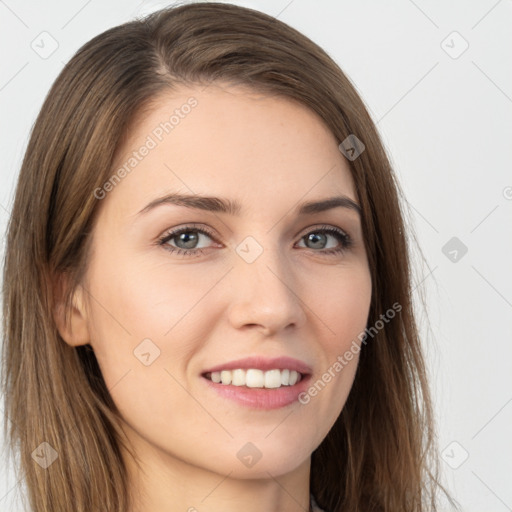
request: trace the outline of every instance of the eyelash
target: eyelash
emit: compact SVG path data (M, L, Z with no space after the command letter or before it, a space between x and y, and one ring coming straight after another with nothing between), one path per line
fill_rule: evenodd
M158 245L163 247L166 250L174 254L185 256L200 256L207 248L191 249L184 249L171 246L166 243L183 233L190 232L194 232L201 233L206 235L215 241L215 236L210 230L204 227L200 228L193 225L188 225L181 228L165 233L162 237L158 239ZM314 233L326 233L336 237L340 243L340 247L314 251L327 256L333 256L341 254L352 246L353 242L350 236L340 229L324 225L313 229L300 238L301 241L308 235Z

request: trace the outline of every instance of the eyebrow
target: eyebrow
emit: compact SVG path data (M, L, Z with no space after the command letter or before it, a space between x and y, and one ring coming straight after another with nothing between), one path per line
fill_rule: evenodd
M159 206L165 204L170 204L213 212L225 213L236 216L240 214L242 207L240 202L218 197L172 193L156 199L152 201L141 210L139 211L138 215L146 213ZM298 206L295 210L298 215L306 215L318 213L339 207L345 208L356 211L361 216L361 207L354 201L346 196L337 196L316 201L305 202Z

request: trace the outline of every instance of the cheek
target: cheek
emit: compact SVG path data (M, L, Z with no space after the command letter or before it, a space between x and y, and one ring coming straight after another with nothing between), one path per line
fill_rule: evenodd
M187 364L208 337L211 330L211 319L215 317L211 302L202 299L207 291L219 280L223 272L205 274L191 280L191 271L171 271L163 265L152 268L136 265L137 270L128 269L120 263L113 272L92 274L91 285L96 291L91 310L90 321L92 336L91 342L106 385L120 413L130 425L136 425L139 432L158 440L162 432L172 432L181 439L180 428L168 426L178 417L200 418L210 426L205 412L183 387L187 377ZM194 429L185 421L184 431ZM193 452L192 444L188 449Z
M332 354L341 350L365 329L370 307L372 288L369 270L365 264L355 267L342 269L337 273L326 276L323 281L323 286L317 286L312 304L314 311L322 321L328 334L326 338L326 351Z
M215 318L213 305L205 295L224 276L225 270L221 268L210 271L170 268L166 264L149 265L143 261L124 261L119 257L114 265L103 265L91 269L89 286L92 291L90 304L89 327L91 334L91 342L108 385L113 384L129 370L134 371L153 361L158 366L171 361L173 366L178 366L186 361L202 342L207 339L211 324L210 320Z
M135 266L128 270L117 270L115 274L110 272L103 281L107 283L99 293L104 305L108 305L108 309L117 314L116 319L130 331L137 332L146 336L153 334L163 335L191 310L194 304L198 303L205 292L215 281L215 276L207 275L202 276L189 271L185 272L175 269L156 268L146 269L140 266Z
M344 268L323 281L324 286L316 288L317 292L312 298L314 309L313 316L317 315L316 325L321 326L322 335L317 334L321 347L321 355L317 374L300 400L304 408L304 414L313 414L323 418L322 428L317 432L319 441L327 433L339 415L345 403L351 388L357 368L362 336L366 328L371 300L372 289L370 273L366 264L358 267ZM317 284L323 283L318 279Z

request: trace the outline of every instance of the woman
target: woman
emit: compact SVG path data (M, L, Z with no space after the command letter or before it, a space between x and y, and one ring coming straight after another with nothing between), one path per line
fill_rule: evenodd
M374 125L350 81L322 49L292 28L260 12L227 4L197 3L166 10L106 31L82 47L57 78L36 121L21 170L8 232L4 280L4 360L5 426L13 448L18 443L32 511L224 511L423 511L436 509L437 480L431 403L412 305L406 237L396 181Z

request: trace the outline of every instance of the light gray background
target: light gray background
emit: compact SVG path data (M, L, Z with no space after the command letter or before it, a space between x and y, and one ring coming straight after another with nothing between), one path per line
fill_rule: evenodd
M427 263L417 265L415 282L426 294L431 330L422 322L435 402L444 479L466 512L512 510L512 370L512 284L510 266L512 259L512 70L512 2L508 0L429 2L420 0L360 1L253 0L232 2L266 12L295 27L317 42L336 60L358 88L380 130L408 200L412 223ZM36 2L0 0L0 36L3 49L0 68L0 102L1 110L0 227L3 236L13 196L14 185L31 128L47 92L62 67L82 44L106 29L163 6L166 2L76 0ZM22 510L16 499L21 489L4 457L0 465L0 510ZM37 54L52 49L52 44L59 47L49 56ZM441 250L455 236L457 245ZM469 249L463 256L461 242Z

